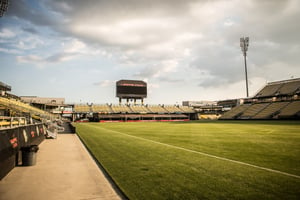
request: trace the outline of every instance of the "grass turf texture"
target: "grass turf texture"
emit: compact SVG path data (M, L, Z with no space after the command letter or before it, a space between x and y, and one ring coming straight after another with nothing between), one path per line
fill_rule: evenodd
M81 123L75 125L78 134L93 154L112 177L117 184L130 199L300 199L300 178L293 177L248 166L195 153L187 150L192 150L272 169L300 176L300 122L277 121L267 122L243 121L224 121L202 122L161 122L129 123Z

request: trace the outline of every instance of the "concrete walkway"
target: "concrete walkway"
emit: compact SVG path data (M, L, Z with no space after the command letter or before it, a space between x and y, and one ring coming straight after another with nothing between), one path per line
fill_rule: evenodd
M39 200L43 199L48 200L95 200L102 199L106 200L122 199L114 190L109 182L96 164L80 141L76 134L59 134L57 139L52 139L46 140L39 145L40 149L37 153L37 162L35 166L21 167L16 167L5 177L0 182L0 200Z

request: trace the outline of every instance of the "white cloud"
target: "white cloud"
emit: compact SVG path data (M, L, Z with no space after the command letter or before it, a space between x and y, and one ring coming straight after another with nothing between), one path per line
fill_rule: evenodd
M13 49L4 48L0 48L0 52L2 52L10 54L20 54L21 52L21 51Z
M58 53L45 57L40 56L36 55L35 55L17 56L17 61L21 63L33 63L38 65L39 66L42 64L47 64L60 62L64 62L70 60L77 55L73 53L67 53L61 52L63 53Z
M26 50L39 48L39 47L44 45L45 44L42 40L41 38L34 37L30 36L30 37L27 36L23 38L19 38L17 43L14 45L17 49L22 50Z
M65 63L77 59L86 61L86 67L97 66L100 70L105 69L105 81L90 80L97 85L104 87L112 86L113 82L109 81L120 77L146 79L151 83L155 83L160 88L150 85L152 91L160 89L164 86L171 85L175 88L182 86L194 87L193 91L181 90L182 93L194 93L194 89L210 88L204 91L215 97L214 90L224 96L228 86L233 95L240 96L239 92L233 91L242 89L237 85L244 81L243 57L239 45L239 38L243 36L250 36L250 43L247 59L248 63L249 81L265 83L261 80L277 80L299 76L300 49L298 35L300 27L298 22L300 18L300 0L274 1L248 0L243 1L235 0L230 1L222 0L205 1L191 0L154 0L150 1L132 0L124 2L119 0L101 1L71 1L49 0L36 2L38 9L33 8L25 1L21 1L11 9L7 16L18 25L11 24L9 27L0 29L0 52L18 54L17 62L30 63L47 66ZM81 63L73 62L75 67ZM224 93L219 88L225 89Z
M29 55L25 56L17 56L18 63L19 62L23 63L38 62L42 62L44 59L38 56L34 55Z
M76 39L71 40L68 44L64 44L64 52L73 53L85 53L87 47L86 47L85 43L82 42Z
M115 83L115 81L107 80L102 80L104 81L100 81L93 84L101 87L109 87L114 85Z
M9 38L12 38L16 36L16 35L13 31L6 28L3 28L0 32L0 38L7 38L5 39Z

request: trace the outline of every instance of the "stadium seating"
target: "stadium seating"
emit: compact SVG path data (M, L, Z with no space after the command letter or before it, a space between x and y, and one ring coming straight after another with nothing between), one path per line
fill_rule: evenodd
M225 114L221 116L220 119L234 119L241 115L247 108L251 106L250 104L245 104L235 107L229 111L225 113L223 113Z
M112 105L111 108L114 114L115 113L132 113L132 110L126 105Z
M179 106L179 108L182 112L183 113L194 113L194 111L191 107L185 106Z
M263 103L251 104L246 104L238 106L229 111L225 113L224 114L220 119L261 119L288 118L292 118L299 117L300 115L300 101L286 101L284 102Z
M74 107L74 112L77 113L86 113L91 112L91 107L89 105L79 104L75 104Z
M253 104L246 109L239 118L244 119L250 119L254 116L259 112L263 110L265 107L269 105L269 103L261 103L257 104Z
M171 105L165 105L164 108L166 110L170 113L182 113L182 111L179 107Z
M295 79L273 82L269 83L256 94L253 98L249 98L244 100L244 105L234 107L234 108L229 111L224 113L220 119L275 119L280 118L291 119L300 118L300 98L299 100L300 92L300 78ZM248 104L248 108L244 109L246 104Z
M300 91L300 80L297 81L295 81L284 84L282 86L278 91L278 94L283 95L289 95L294 93L297 92L297 89L299 93Z
M28 104L27 104L15 99L9 99L4 97L0 97L0 105L1 105L9 109L10 109L11 112L13 116L21 116L25 115L22 113L29 113L31 116L36 118L37 119L41 118L40 117L44 118L53 119L55 118L55 116L45 111L39 109Z
M94 105L92 106L92 110L93 112L102 113L111 113L113 112L110 106L106 104L102 104L104 105Z
M300 79L293 79L291 80L290 80L274 82L268 84L254 96L257 98L266 97L272 97L286 95L292 95L300 92Z
M288 105L291 102L274 102L269 105L264 109L260 112L256 114L253 118L254 119L270 119L274 117L275 115L279 113L281 109Z
M265 86L256 96L257 97L273 96L275 96L276 93L281 86L280 82L279 84L273 84Z
M294 101L292 102L282 109L279 115L279 118L291 118L297 114L299 114L300 112L300 101Z
M194 120L196 116L192 115L196 112L191 108L186 106L174 106L152 105L124 105L120 104L116 105L110 104L94 104L90 106L89 105L75 104L74 106L73 113L82 114L89 114L93 113L93 116L89 115L88 119L94 121L109 120L107 121L113 120L117 121L118 120L124 121L133 120L188 120L192 118L192 116Z
M133 113L137 113L144 114L151 112L147 109L148 108L142 105L131 105L130 107Z
M149 105L148 108L149 109L151 113L168 113L168 111L161 106L159 105Z

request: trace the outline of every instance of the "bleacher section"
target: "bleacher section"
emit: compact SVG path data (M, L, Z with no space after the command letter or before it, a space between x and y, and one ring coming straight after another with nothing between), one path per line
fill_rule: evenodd
M256 96L257 97L262 97L275 96L276 93L282 85L280 83L278 84L271 84L264 87Z
M229 111L224 113L220 119L300 119L300 78L275 82L268 83L265 87L260 90L253 98L249 98L244 100L244 104L235 107Z
M89 105L75 104L73 111L73 120L78 121L82 119L87 119L87 118L91 121L101 121L105 120L106 121L115 120L119 121L138 120L184 120L195 119L195 111L190 107L186 106L166 105L168 106L160 105L126 105L118 104L120 105L106 104L95 104Z
M102 104L104 105L93 105L92 108L92 112L101 113L111 113L113 112L110 106L106 104Z
M270 104L268 103L263 103L259 104L253 104L248 107L240 116L239 118L242 119L250 119L255 115L261 111Z
M194 113L195 112L191 107L185 106L179 106L180 110L184 113Z
M168 111L161 106L159 105L149 105L148 108L149 109L151 113L168 113Z
M300 112L300 101L296 101L289 103L287 106L282 109L278 116L280 117L278 118L289 118L294 116L298 114L299 116Z
M147 109L148 108L142 105L131 105L130 107L133 113L137 113L144 114L149 113L151 112Z
M126 105L112 105L111 108L114 114L115 113L132 113L132 110Z
M238 106L227 112L219 119L283 119L287 118L291 119L300 117L300 101L288 101L286 102L282 102L264 103L250 104L246 104L239 106Z
M89 105L79 104L75 104L74 107L74 112L77 113L87 113L91 112L91 107Z
M179 107L175 106L167 105L163 107L165 108L164 109L168 111L170 113L182 113L182 111Z
M112 114L125 113L146 114L153 114L158 113L163 114L167 114L178 113L176 114L185 113L193 113L195 112L191 107L185 106L165 105L167 106L159 105L120 105L98 104L91 105L80 104L75 104L74 106L73 113L93 113Z
M223 113L225 114L221 116L220 119L235 119L241 115L250 105L248 104L245 104L235 107L229 111L225 113Z
M55 119L55 116L45 111L39 109L28 104L27 104L15 99L11 99L3 97L0 97L0 107L2 106L10 110L12 116L24 116L24 114L27 114L34 118L38 119L43 118L51 119Z
M272 118L277 114L278 114L279 111L290 103L291 102L275 102L270 104L266 107L260 112L259 112L252 118L255 119L268 119Z
M261 90L256 94L254 98L271 97L281 96L284 95L284 96L288 95L292 96L295 94L299 94L300 92L300 79L292 79L290 80L289 80L274 82L269 83Z
M293 95L295 93L300 92L300 80L295 80L297 81L290 82L283 84L281 88L277 91L278 94L283 95Z

